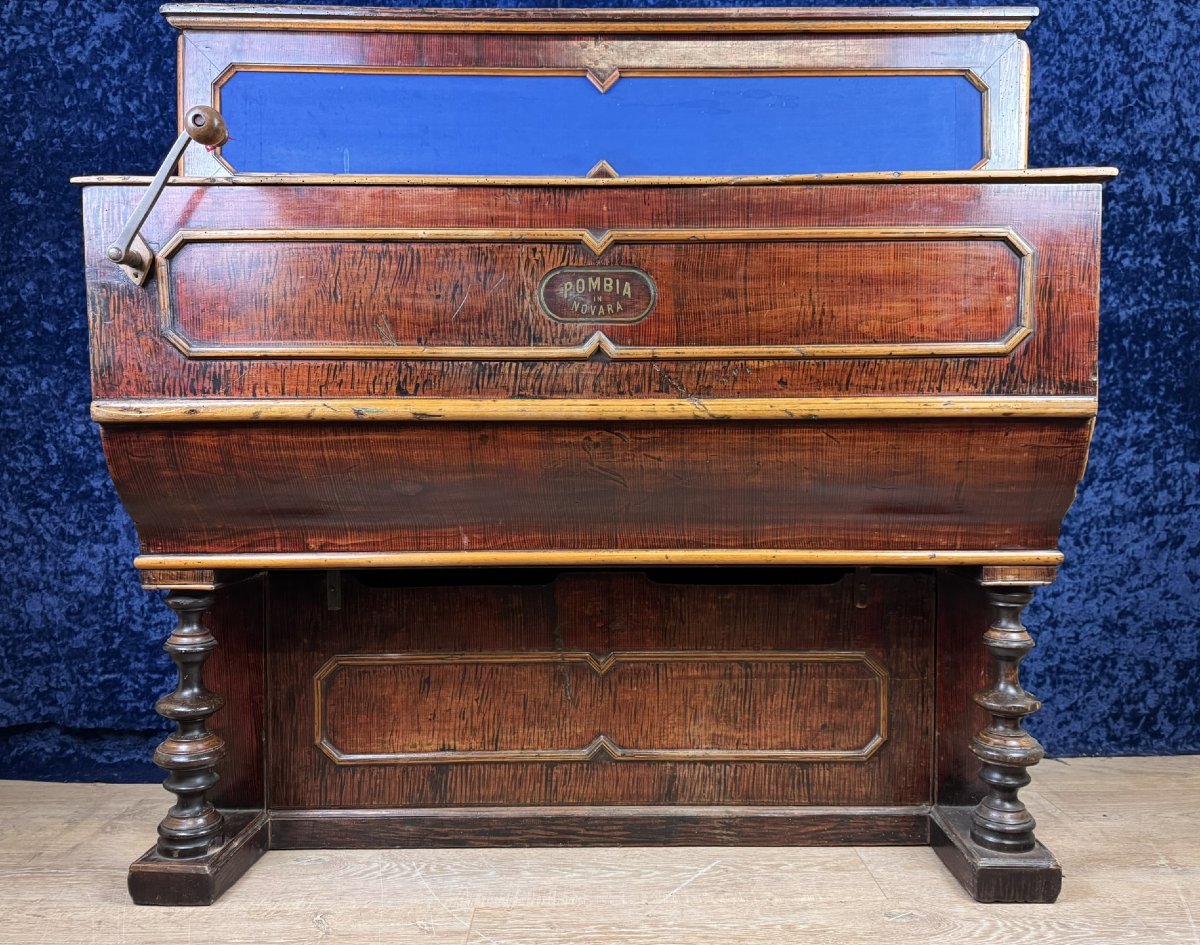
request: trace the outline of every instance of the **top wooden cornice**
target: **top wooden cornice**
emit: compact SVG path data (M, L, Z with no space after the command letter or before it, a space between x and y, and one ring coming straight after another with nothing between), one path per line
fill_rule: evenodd
M567 9L549 8L505 9L415 9L249 4L168 3L159 8L170 24L179 29L347 31L394 32L666 33L740 32L761 33L860 32L1021 32L1038 16L1038 7L1008 6L962 8L856 7L770 8Z

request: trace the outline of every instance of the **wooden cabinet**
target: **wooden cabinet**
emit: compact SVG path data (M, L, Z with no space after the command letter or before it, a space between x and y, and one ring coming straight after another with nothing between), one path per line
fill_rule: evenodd
M1062 878L1017 794L1042 750L1020 723L1038 704L1019 684L1016 667L1033 642L1019 620L1034 586L1054 580L1059 528L1083 471L1096 407L1096 337L1101 188L1111 169L1025 170L1028 9L934 10L400 11L175 5L163 9L181 31L180 122L216 128L220 106L235 136L198 135L147 216L143 178L82 178L95 404L112 477L139 530L143 585L166 590L180 626L165 647L182 669L179 689L158 705L179 726L156 756L179 800L129 879L137 902L211 902L267 847L543 843L931 843L980 900L1053 901Z

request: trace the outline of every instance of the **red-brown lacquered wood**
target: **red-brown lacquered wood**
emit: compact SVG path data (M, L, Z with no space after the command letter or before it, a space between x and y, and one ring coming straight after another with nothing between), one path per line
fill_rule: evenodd
M983 795L984 789L978 777L978 760L971 750L971 741L987 721L987 714L975 701L975 694L985 687L990 666L987 650L979 644L980 628L988 625L989 611L985 593L970 570L940 569L937 573L937 644L935 797L937 804L947 806L975 805Z
M150 553L652 548L959 549L1051 549L1081 473L1090 429L1087 420L955 420L674 423L449 423L443 424L265 423L108 426L104 446L122 499L138 526L143 550Z
M217 589L214 604L207 618L218 645L205 663L205 678L209 687L223 698L225 706L210 719L209 728L225 741L225 755L217 764L219 780L209 794L210 799L218 808L259 809L264 808L264 706L266 623L266 579L262 574Z
M533 11L438 11L435 21L419 11L388 11L369 17L341 8L321 16L304 7L298 17L265 6L249 17L168 13L169 20L181 30L179 99L181 110L195 104L220 105L222 86L240 69L298 66L333 72L400 69L578 75L605 89L624 76L687 73L929 74L944 73L970 75L972 83L985 90L988 167L1025 167L1028 120L1028 49L1015 34L1027 26L1034 10L968 12L887 8L871 10L659 10L650 12L573 10ZM228 174L230 167L198 148L184 156L186 174Z
M273 574L274 609L269 671L273 691L268 723L272 762L268 787L272 808L596 805L900 805L929 803L932 755L933 585L929 572L871 575L863 607L856 605L854 574L834 569L682 572L668 569L648 572L444 571L343 574L339 609L330 611L321 574ZM331 663L357 661L401 670L356 676L349 689L320 684ZM524 681L513 678L523 665L548 662L555 671ZM376 748L375 758L338 757L331 748ZM689 685L701 693L689 715L677 702ZM583 674L571 663L572 654L587 654L594 664ZM599 734L607 743L590 753L576 751Z
M211 727L228 745L214 799L266 811L227 812L226 842L187 862L148 853L130 871L136 902L210 903L271 843L280 846L601 842L924 842L929 839L970 892L985 901L1053 901L1062 873L1047 852L984 853L969 835L969 807L980 795L969 745L982 714L970 697L984 682L983 593L957 575L834 570L282 572L228 588L203 553L268 553L681 549L1038 552L1044 557L993 561L986 583L1041 582L1086 457L1095 377L1101 171L830 180L508 182L356 179L173 181L142 231L157 257L147 286L137 289L104 253L144 190L145 181L91 182L83 193L94 396L110 402L102 429L110 469L149 553L148 585L217 598L206 627L219 641L206 678L226 702ZM984 92L987 170L1025 166L1029 55L1017 35L1035 11L798 10L400 13L396 11L173 8L167 14L181 30L179 108L220 103L223 85L244 68L578 75L605 90L633 75L679 73L960 74ZM377 404L435 402L443 422L428 424L418 410L373 422L300 420L286 408L370 398ZM724 404L722 418L635 413L614 421L586 411L636 400ZM580 309L538 295L573 273L635 279L626 312L620 287L584 285ZM570 419L504 415L507 403L577 398ZM190 408L231 399L266 405L274 418L185 415ZM840 415L770 414L769 400L839 398ZM194 149L182 165L191 174L230 174L219 153ZM173 399L157 422L138 423L129 403ZM1025 398L1022 414L962 399ZM1075 397L1083 412L1053 414L1053 397Z
M344 230L343 262L359 267L338 277L328 268L329 246L304 247L304 278L271 279L260 265L271 249L251 246L244 255L188 244L140 290L102 255L141 190L139 186L95 185L84 188L94 388L97 398L348 397L742 397L906 394L1085 395L1095 394L1100 184L1030 179L1028 183L907 183L607 188L261 185L180 185L168 187L143 233L161 251L181 230L280 231L290 239L299 229ZM530 309L539 281L565 259L585 260L588 240L598 247L594 264L640 266L656 279L662 308L635 325L565 325ZM1012 352L952 353L936 349L903 357L883 350L909 329L917 340L984 341L1023 320L1032 334L1012 335ZM276 344L279 338L371 341L366 352L329 351L325 357L247 357L243 340ZM630 344L661 343L667 355L609 350L616 361L581 350L543 359L536 350L550 342L575 342L600 329ZM433 271L412 276L423 289L411 315L401 286L379 276L432 251L439 259ZM331 281L388 301L374 317L344 323L345 304L333 301ZM470 237L432 250L423 239L376 241L380 229L464 231ZM567 236L537 252L511 249L513 235L549 229ZM863 239L902 230L906 243L877 242L857 256L843 247L847 227ZM864 344L857 353L804 352L812 342ZM775 240L781 228L829 236L812 244ZM1019 255L1032 289L1013 299L1013 268ZM735 243L705 240L682 248L692 234L732 232ZM874 318L864 301L890 294L897 300ZM783 339L799 347L789 358L762 344ZM200 335L200 352L178 328L180 300L187 329ZM975 264L998 267L994 285L973 274ZM180 299L158 290L162 280L180 283ZM462 360L444 349L470 340ZM603 242L605 231L623 231L626 241ZM1005 248L992 237L1000 230L1013 232ZM410 346L437 345L433 358ZM863 300L846 294L858 281ZM956 297L967 313L950 313ZM293 277L300 259L283 267Z
M887 740L887 672L868 658L856 652L620 650L599 654L589 650L548 649L516 652L337 654L320 669L311 694L319 711L316 732L321 750L338 764L450 763L539 759L567 762L592 760L764 759L865 761ZM470 727L465 727L456 700L463 690L489 691L493 686L504 689L504 698L482 700L472 709ZM797 692L818 690L823 694L819 712L797 712ZM653 711L637 712L638 693L653 691Z
M983 238L944 234L899 239L865 235L836 240L785 227L770 240L746 241L730 234L710 242L667 233L662 243L613 246L598 265L595 252L580 243L564 244L547 238L479 236L463 242L387 239L386 230L356 238L244 240L236 236L185 240L159 274L169 287L167 318L174 333L195 354L229 358L229 349L297 357L344 351L390 357L406 347L419 357L430 349L526 349L523 358L560 356L557 349L579 347L601 330L619 357L629 349L658 348L701 357L693 348L803 348L819 355L831 346L849 346L867 356L905 346L1003 345L1029 318L1020 282L1031 255L998 232ZM544 289L542 283L566 267L569 276ZM647 297L646 281L657 288L656 302Z

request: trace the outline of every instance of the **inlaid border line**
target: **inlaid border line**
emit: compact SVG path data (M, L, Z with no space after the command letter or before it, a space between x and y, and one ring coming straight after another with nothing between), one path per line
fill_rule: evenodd
M924 567L1006 565L1060 565L1064 557L1058 550L924 550L688 548L661 549L559 549L448 551L174 553L145 553L133 559L137 570L250 569L324 570L328 569L486 567L592 567L677 565L732 566L905 566Z
M1011 226L944 226L743 228L669 228L613 229L599 234L580 228L314 228L180 229L165 243L157 255L161 336L189 359L468 360L585 360L600 351L613 360L702 359L803 359L1006 356L1033 333L1032 306L1036 252ZM1004 242L1019 261L1016 321L1004 335L993 340L973 342L822 343L787 345L724 345L628 346L615 343L601 330L580 344L535 346L394 344L229 345L199 343L185 334L178 324L172 291L171 258L190 242L365 242L580 243L598 258L616 244L723 242L927 242L972 240Z
M349 654L333 656L313 675L314 744L337 765L424 764L496 762L585 762L603 754L616 761L660 761L707 762L714 761L865 762L887 742L889 679L886 669L866 653L854 651L769 652L757 651L652 650L638 651L615 650L601 656L589 651L541 651L461 654L449 653L417 653ZM875 682L878 705L875 731L865 744L855 749L774 749L628 748L619 745L604 732L578 748L530 749L453 749L419 752L346 752L337 747L326 731L325 709L330 681L341 667L388 667L400 665L551 664L583 663L601 678L623 664L649 662L853 663L864 666Z
M211 106L220 111L223 88L239 72L392 75L429 75L522 76L529 77L562 76L586 78L600 94L606 93L622 78L785 77L877 77L900 76L962 76L981 93L980 158L968 170L984 169L990 164L994 151L992 135L990 85L974 67L929 68L921 67L863 67L829 68L760 67L740 69L726 67L706 69L699 67L641 67L625 68L608 63L569 67L549 66L544 68L488 66L467 67L342 64L234 62L227 65L211 82ZM216 163L232 175L240 174L218 147L210 153ZM674 179L687 180L689 175L668 175Z
M156 423L268 422L285 421L322 422L629 421L713 421L756 420L797 421L966 417L1095 418L1098 400L1093 396L927 396L866 396L786 398L565 399L303 398L207 399L102 399L92 402L91 417L102 424Z

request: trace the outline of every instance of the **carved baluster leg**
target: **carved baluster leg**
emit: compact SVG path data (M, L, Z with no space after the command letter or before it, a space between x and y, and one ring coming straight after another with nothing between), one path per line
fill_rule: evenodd
M166 603L177 614L177 625L164 646L179 670L177 689L157 701L157 712L176 723L176 730L155 750L154 761L169 773L163 785L178 798L159 826L157 844L130 865L128 884L133 902L150 905L208 905L230 887L269 847L269 816L253 786L253 775L233 769L231 781L239 807L220 813L213 804L210 793L218 780L216 767L227 754L224 739L208 729L210 717L222 707L223 699L206 688L203 676L205 664L218 642L201 621L220 594L221 606L211 620L220 619L236 654L261 673L261 662L256 663L255 644L262 645L264 628L253 620L231 619L231 614L253 613L262 600L264 584L234 575L222 583L212 571L143 571L144 587L169 590ZM235 750L231 753L236 761L253 764L244 739L233 727ZM253 710L243 702L237 708L242 713Z
M223 816L207 799L207 793L217 782L216 764L224 755L224 740L207 729L208 718L224 704L222 698L204 687L203 664L218 642L201 623L202 614L212 605L213 594L189 591L171 591L165 601L178 616L178 624L164 646L180 671L176 690L158 700L155 711L176 723L176 731L167 737L154 753L154 762L169 773L163 785L178 798L158 827L157 851L160 856L177 859L203 856L222 839Z
M1062 871L1055 858L1034 838L1035 821L1018 794L1030 781L1028 769L1043 758L1043 747L1023 728L1023 720L1041 705L1020 683L1019 666L1035 643L1022 623L1021 614L1032 598L1034 584L1046 584L1054 579L1054 568L1032 567L1014 568L985 568L981 577L982 593L972 611L988 615L989 626L983 638L990 660L990 680L973 698L990 716L990 721L971 739L971 750L981 763L979 776L986 793L975 807L939 802L931 813L931 842L941 859L976 900L983 902L1054 902L1062 887ZM956 646L955 639L972 646L963 636L946 635L947 646Z
M1002 852L1024 852L1034 849L1034 819L1018 796L1018 791L1030 783L1028 768L1041 760L1045 753L1038 741L1023 728L1023 719L1040 708L1040 702L1022 687L1019 677L1019 664L1035 644L1021 620L1021 613L1033 597L1032 587L988 587L987 592L993 620L983 639L992 656L993 674L991 687L976 694L975 701L992 715L990 723L973 738L972 750L982 763L980 777L989 791L972 814L971 838L982 847Z

